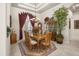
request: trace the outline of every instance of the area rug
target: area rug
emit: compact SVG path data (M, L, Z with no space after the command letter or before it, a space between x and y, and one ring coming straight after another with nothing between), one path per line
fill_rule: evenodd
M33 51L29 51L25 43L25 41L22 41L18 43L21 53L22 56L46 56L50 54L56 50L56 48L54 44L53 43L52 41L51 43L51 48L46 49L48 50L43 50L39 52L35 51L37 50Z

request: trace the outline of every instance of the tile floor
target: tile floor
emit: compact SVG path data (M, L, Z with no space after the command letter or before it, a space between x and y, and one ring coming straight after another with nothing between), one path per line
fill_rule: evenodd
M57 49L55 51L48 55L49 56L79 56L79 41L77 40L72 40L72 42L71 40L69 44L58 44L54 42L55 46L56 44ZM19 51L18 43L11 45L11 56L21 56L20 49Z

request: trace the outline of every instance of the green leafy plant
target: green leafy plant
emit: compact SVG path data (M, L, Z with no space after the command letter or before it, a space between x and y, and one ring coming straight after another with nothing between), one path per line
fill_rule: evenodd
M62 38L61 37L63 38L62 31L66 25L66 23L68 12L67 8L65 8L64 6L60 8L54 12L54 15L56 19L57 24L56 22L56 24L57 28L56 26L57 33L57 37L58 37ZM60 35L61 35L62 36L60 36Z

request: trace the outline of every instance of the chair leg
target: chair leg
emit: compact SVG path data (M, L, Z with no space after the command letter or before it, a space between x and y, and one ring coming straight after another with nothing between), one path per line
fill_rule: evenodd
M32 51L35 51L34 45L32 48Z
M32 46L30 44L29 49L31 52L32 50Z
M47 46L46 45L45 49L46 47L45 52L47 52Z
M49 48L51 48L51 44L50 43Z

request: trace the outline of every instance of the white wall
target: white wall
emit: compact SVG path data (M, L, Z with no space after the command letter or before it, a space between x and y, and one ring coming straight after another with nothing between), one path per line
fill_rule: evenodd
M8 3L6 5L6 25L10 27L10 9L11 5L12 4ZM6 49L6 55L10 55L10 34L7 38Z
M41 14L42 19L41 17L43 25L44 23L44 18L47 17L52 17L54 12L58 9L64 5L67 9L68 8L73 4L71 3L69 4L65 3L67 4L64 3L60 4L46 11ZM64 35L64 42L67 42L65 43L69 42L69 17L67 20L67 24L65 30L63 31ZM43 28L44 30L44 27Z
M6 40L7 42L6 35L6 21L5 23L6 17L6 4L0 3L0 25L1 23L0 28L0 54L1 56L5 56L6 54L6 42L7 44Z
M79 29L74 29L74 20L79 20L79 12L75 12L75 14L74 12L71 20L71 31L70 29L71 40L79 40Z
M0 28L0 56L6 56L10 54L10 41L9 36L7 39L6 30L6 26L9 26L9 21L10 17L9 19L10 11L10 4L2 3L0 3L0 25L1 23Z
M10 10L11 4L9 3L7 3L7 11L6 9L7 13L6 17L7 15L7 26L11 27L10 26Z
M11 7L11 11L12 21L12 26L16 32L17 34L17 40L19 40L19 18L18 14L22 12L27 12L32 14L35 15L35 13L27 10L15 7ZM40 15L38 13L37 16L38 17L40 18Z

